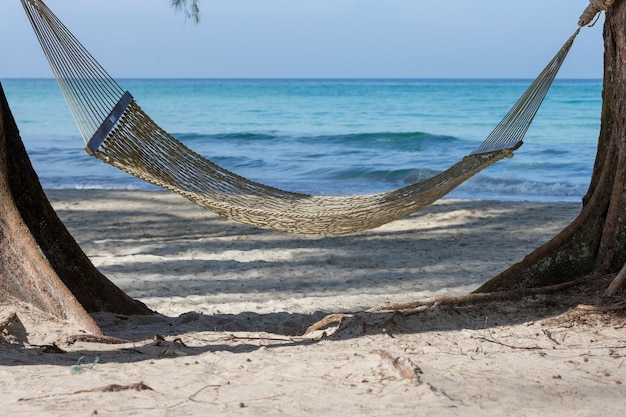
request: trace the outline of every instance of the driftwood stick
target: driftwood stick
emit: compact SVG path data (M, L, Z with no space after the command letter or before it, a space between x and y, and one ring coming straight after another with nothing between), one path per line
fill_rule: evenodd
M153 389L142 382L138 382L140 383L135 383L126 385L112 384L104 386L91 389L87 389L75 391L70 393L60 394L46 395L38 397L21 398L17 400L22 402L45 399L62 396L67 396L80 394L87 393L97 393L118 392L132 390L136 391L153 390Z
M88 393L97 392L118 392L130 390L140 391L149 390L154 390L142 382L138 382L140 383L135 383L126 385L112 384L101 387L90 389L76 391L72 394Z
M109 336L92 334L74 334L76 335L69 336L67 340L67 344L73 344L77 342L97 343L102 344L120 344L131 343L127 340Z
M353 316L350 314L333 313L327 316L308 327L304 334L307 335L328 325L334 323L341 323L344 319Z

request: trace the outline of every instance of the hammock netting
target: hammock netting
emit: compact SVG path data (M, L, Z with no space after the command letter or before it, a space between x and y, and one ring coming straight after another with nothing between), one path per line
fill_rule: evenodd
M481 145L450 168L428 179L399 189L376 194L349 196L315 196L285 191L249 180L221 167L193 151L158 126L137 104L131 94L123 89L78 41L41 0L21 0L27 14L82 136L89 154L136 177L179 194L209 210L237 221L258 227L293 233L328 235L340 235L371 229L408 215L434 202L477 173L503 158L513 156L513 151L522 146L522 140L580 29L573 34Z

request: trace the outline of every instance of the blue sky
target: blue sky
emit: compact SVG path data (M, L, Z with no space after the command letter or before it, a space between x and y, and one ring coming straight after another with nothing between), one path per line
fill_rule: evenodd
M202 20L198 26L172 10L167 0L46 0L47 4L113 77L283 78L534 78L576 28L579 15L588 4L588 0L527 0L520 2L496 0L449 0L441 2L407 0L201 0ZM0 0L0 78L31 77L50 77L51 73L28 22L19 0ZM600 78L602 74L602 18L596 26L582 30L559 76L570 78Z

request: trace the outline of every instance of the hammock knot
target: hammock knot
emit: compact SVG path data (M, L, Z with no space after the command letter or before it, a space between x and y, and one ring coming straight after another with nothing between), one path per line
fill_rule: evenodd
M613 4L616 0L590 0L589 3L590 3L580 16L578 24L581 27L589 25L596 16L596 15L602 11L607 11Z

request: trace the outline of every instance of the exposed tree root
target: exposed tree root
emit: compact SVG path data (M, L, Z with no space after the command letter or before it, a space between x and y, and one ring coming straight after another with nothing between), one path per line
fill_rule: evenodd
M624 288L626 281L626 262L621 270L609 286L606 291L606 296L613 296L622 289Z
M559 284L543 287L513 290L507 291L487 293L474 293L461 296L447 297L438 297L432 300L410 302L389 304L372 308L370 311L375 312L389 312L396 311L409 313L415 310L436 305L449 305L458 306L497 301L511 301L518 300L533 295L537 295L553 293L557 292L598 279L596 275L590 275L583 278Z

